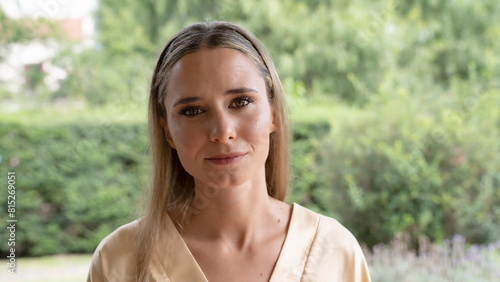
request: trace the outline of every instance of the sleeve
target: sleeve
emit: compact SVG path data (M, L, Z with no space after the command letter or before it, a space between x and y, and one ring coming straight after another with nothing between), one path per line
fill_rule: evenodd
M100 249L98 248L94 253L90 267L87 279L87 282L102 282L106 281L105 277L104 277L101 259L100 253Z
M135 281L135 245L132 236L136 227L135 222L122 226L103 239L95 251L92 260L88 273L87 282L102 282L107 281L114 282Z
M308 256L308 261L303 281L332 281L355 282L370 282L371 280L366 260L360 245L351 232L334 219L321 216L316 235Z
M361 248L356 240L356 243L352 265L350 268L352 269L351 273L352 277L350 281L363 282L370 282L371 280L369 273L368 266L364 255Z

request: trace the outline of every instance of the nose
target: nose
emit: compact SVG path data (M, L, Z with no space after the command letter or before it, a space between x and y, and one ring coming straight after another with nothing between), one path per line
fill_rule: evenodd
M234 121L229 114L225 113L217 113L212 116L210 124L209 122L210 141L213 142L227 143L228 141L233 139L236 137L236 133L234 125Z

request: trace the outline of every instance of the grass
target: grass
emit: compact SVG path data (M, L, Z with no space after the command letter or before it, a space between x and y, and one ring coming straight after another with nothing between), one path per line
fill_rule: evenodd
M0 264L4 266L4 270L0 272L0 281L45 282L69 282L86 281L87 276L92 256L91 254L67 255L64 254L60 255L32 258L19 258L17 261L17 273L14 275L8 273L6 266L8 260L1 260Z

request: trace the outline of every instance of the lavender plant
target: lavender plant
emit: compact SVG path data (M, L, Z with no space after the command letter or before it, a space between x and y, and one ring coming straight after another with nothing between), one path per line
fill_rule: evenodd
M476 282L487 281L500 281L500 241L484 245L468 244L463 236L457 235L450 239L446 239L441 244L431 243L426 237L420 237L419 244L419 252L412 251L409 247L409 235L399 235L389 244L381 244L374 246L372 251L365 250L373 282L382 281L424 282L443 281L472 281Z

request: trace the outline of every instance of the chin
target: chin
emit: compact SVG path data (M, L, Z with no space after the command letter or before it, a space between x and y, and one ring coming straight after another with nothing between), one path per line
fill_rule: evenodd
M241 186L250 181L248 175L243 172L239 171L220 171L216 172L210 172L206 178L206 176L202 179L198 178L198 182L196 179L195 182L201 187L205 186L206 187L213 187L219 189L226 189Z

